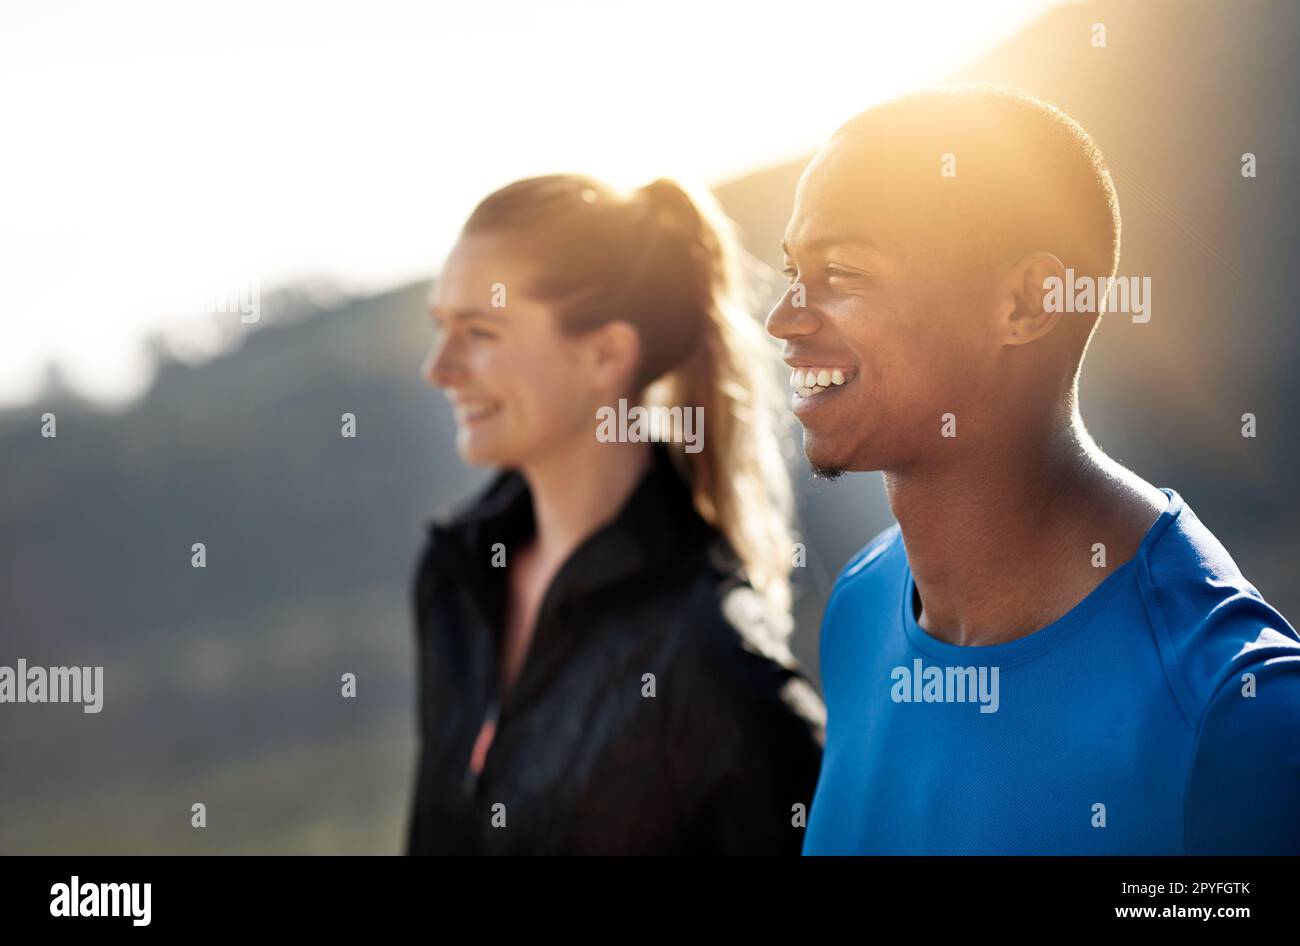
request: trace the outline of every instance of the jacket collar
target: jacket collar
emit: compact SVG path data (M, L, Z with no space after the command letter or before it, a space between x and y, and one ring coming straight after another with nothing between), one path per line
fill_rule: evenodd
M696 547L727 551L727 543L695 512L689 487L674 467L673 458L661 444L652 445L653 461L617 515L580 544L556 574L541 603L527 660L509 695L510 704L522 704L540 693L584 637L584 604L630 577L660 567ZM470 595L498 661L507 594L504 569L491 567L493 544L500 542L508 548L534 534L532 500L525 480L517 471L500 475L469 510L445 526L433 525L434 548L441 551L437 566L445 576L457 578L464 591Z
M554 579L556 597L588 594L665 561L688 546L709 543L719 537L695 511L690 489L666 446L653 443L651 464L618 513L576 549ZM429 531L440 540L434 544L476 566L467 569L470 580L487 575L496 542L510 548L532 537L535 529L532 499L526 480L517 470L500 473L469 508L447 522L430 522Z

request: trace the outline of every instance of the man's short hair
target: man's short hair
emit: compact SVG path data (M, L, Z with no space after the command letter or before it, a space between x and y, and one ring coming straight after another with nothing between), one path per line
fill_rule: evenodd
M982 260L1010 262L1031 251L1049 251L1081 275L1111 277L1118 271L1121 225L1117 194L1102 154L1082 126L1062 110L1019 89L988 83L939 87L905 95L860 113L837 130L834 141L850 144L863 174L880 173L909 219L926 228L942 228L960 248Z

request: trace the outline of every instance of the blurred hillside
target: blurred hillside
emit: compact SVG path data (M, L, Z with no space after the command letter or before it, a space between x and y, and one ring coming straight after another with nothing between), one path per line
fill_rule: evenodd
M416 374L430 337L423 302L427 286L419 283L370 298L327 301L292 291L264 301L264 324L236 349L198 367L163 358L150 393L125 413L102 413L53 389L28 407L0 415L0 663L104 665L107 708L96 717L73 706L6 705L0 709L0 852L386 852L400 850L414 744L408 580L426 517L469 493L483 475L463 469L455 454L451 414ZM1284 490L1297 463L1296 307L1287 287L1300 241L1300 144L1294 115L1300 8L1286 1L1232 5L1164 1L1095 3L1061 9L954 78L1010 81L1057 102L1090 129L1115 169L1125 221L1122 273L1153 277L1153 319L1145 326L1110 318L1091 347L1083 388L1085 416L1102 446L1152 481L1179 489L1268 598L1295 619L1300 596L1293 580L1297 507ZM890 518L875 475L815 485L795 460L810 563L802 572L797 653L815 671L817 621L834 572ZM768 169L716 189L755 252L774 263L800 164ZM208 829L191 830L188 809L196 800L208 804ZM1259 179L1240 178L1240 154L1258 155ZM340 699L339 676L357 673L358 699ZM1259 416L1259 438L1240 438L1240 414ZM58 438L40 438L40 414L58 416ZM357 439L338 436L343 412L357 415ZM208 568L190 568L190 545L207 545ZM1089 26L1106 23L1108 46L1091 48Z

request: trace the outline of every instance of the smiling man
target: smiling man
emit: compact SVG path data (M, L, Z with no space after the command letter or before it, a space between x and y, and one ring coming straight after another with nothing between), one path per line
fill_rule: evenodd
M783 341L809 462L820 475L880 470L897 524L870 542L841 572L824 613L820 662L828 712L827 745L804 845L804 853L1058 854L1300 853L1300 640L1286 619L1267 604L1176 491L1155 487L1103 454L1084 428L1077 404L1078 370L1099 314L1059 311L1047 294L1066 273L1116 274L1121 224L1115 190L1100 153L1078 123L1048 104L1008 88L982 86L929 90L873 108L848 122L814 158L800 181L784 244L792 287L768 317L768 331Z

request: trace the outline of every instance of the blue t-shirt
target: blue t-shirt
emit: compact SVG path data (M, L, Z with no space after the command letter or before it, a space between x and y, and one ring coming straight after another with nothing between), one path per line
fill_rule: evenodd
M1034 634L992 646L956 646L931 637L915 620L913 580L898 526L887 529L851 560L839 576L825 611L820 648L827 721L825 753L804 842L804 854L1300 854L1300 637L1242 575L1226 551L1175 492L1166 489L1170 502L1134 555L1067 614Z

